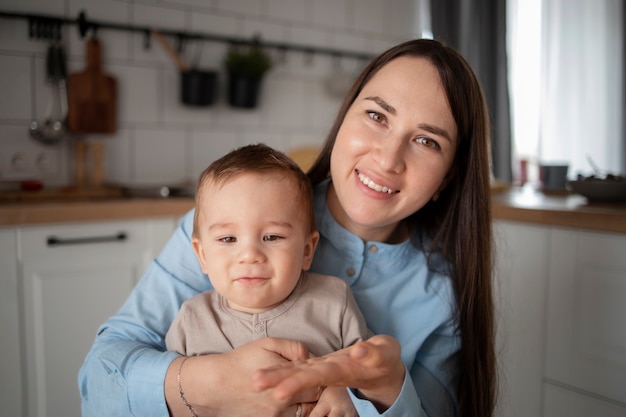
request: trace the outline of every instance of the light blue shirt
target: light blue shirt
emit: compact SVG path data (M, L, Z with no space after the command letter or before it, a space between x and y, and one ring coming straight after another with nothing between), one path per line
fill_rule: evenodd
M455 388L458 384L460 337L454 319L455 305L452 284L449 277L428 269L425 255L409 241L395 245L377 242L366 242L338 225L328 210L326 200L327 181L315 188L315 199L317 223L321 236L311 271L340 277L348 282L371 330L375 333L393 335L402 345L402 359L407 371L401 394L393 405L381 415L369 401L358 398L358 393L350 392L360 417L384 416L389 417L456 416L457 402ZM194 212L189 212L156 260L151 265L118 313L102 325L79 373L78 382L81 395L83 417L132 415L158 417L168 417L163 386L166 371L177 353L165 352L165 334L184 300L211 288L210 281L202 272L190 244Z

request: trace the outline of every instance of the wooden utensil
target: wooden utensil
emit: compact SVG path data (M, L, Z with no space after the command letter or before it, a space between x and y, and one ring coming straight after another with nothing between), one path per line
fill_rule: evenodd
M90 183L92 187L98 188L103 187L105 179L104 160L104 149L105 145L104 141L97 140L90 143L91 160Z
M74 144L74 166L75 182L75 186L79 188L84 188L87 184L87 150L88 152L87 143L85 140L77 140Z
M87 41L86 47L87 63L84 71L70 75L68 81L68 118L67 122L69 131L73 133L114 133L117 129L117 81L111 76L104 73L102 69L102 46L98 38L92 37Z
M155 38L178 69L182 72L186 72L190 70L190 67L184 59L174 48L162 34L158 31L153 29L151 33Z

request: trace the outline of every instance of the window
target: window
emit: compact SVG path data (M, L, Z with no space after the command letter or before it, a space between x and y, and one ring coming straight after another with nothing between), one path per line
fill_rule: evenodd
M513 145L513 166L519 179L519 160L528 160L528 181L536 180L540 163L569 163L569 178L575 178L578 173L586 175L593 172L589 158L604 171L620 173L624 164L624 134L622 125L623 105L623 63L622 0L508 0L507 9L509 76Z

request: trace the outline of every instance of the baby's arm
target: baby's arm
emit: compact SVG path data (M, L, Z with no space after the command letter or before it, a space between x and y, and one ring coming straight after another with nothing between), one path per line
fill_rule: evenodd
M333 417L359 417L352 402L346 388L342 387L326 387L321 394L317 403L309 416L310 417L322 417L326 416Z

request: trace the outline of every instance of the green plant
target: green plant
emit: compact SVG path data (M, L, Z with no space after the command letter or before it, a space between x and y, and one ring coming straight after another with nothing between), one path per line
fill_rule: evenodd
M224 65L230 75L246 78L260 78L272 67L273 63L269 55L257 41L247 45L231 45L228 50L224 60Z

